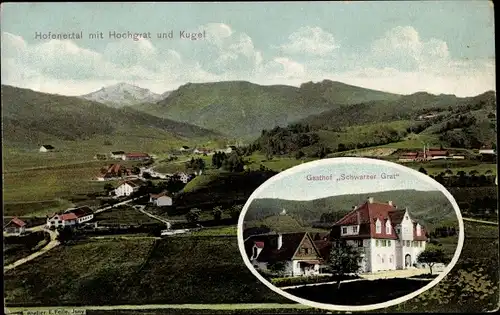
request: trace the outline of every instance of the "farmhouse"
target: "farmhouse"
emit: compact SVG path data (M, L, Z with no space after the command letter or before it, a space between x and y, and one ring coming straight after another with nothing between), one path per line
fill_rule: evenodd
M220 152L224 153L229 154L237 149L236 146L228 146L224 149L218 149L214 151L219 152Z
M417 152L407 152L402 154L401 154L398 161L401 162L412 162L417 160L419 156L419 153Z
M491 146L484 146L479 150L479 154L488 155L492 155L496 154L496 150Z
M20 235L25 233L26 223L16 217L15 217L9 221L4 227L4 232L11 234Z
M110 152L110 157L113 159L123 159L123 157L125 153L124 151L114 151Z
M185 152L189 151L190 148L187 146L183 146L178 150L181 152Z
M101 174L97 176L97 180L104 181L104 180L108 180L116 178L121 178L125 176L129 176L132 175L132 171L124 166L119 164L111 164L105 169L101 169Z
M139 180L127 180L118 184L118 186L114 189L114 193L116 197L128 196L137 191L144 183L143 181Z
M122 156L122 160L128 160L145 161L150 160L151 158L148 154L144 153L127 153Z
M149 202L153 204L155 206L161 207L164 206L172 206L172 199L169 195L168 197L168 192L163 192L159 194L150 194L150 200Z
M197 148L192 152L195 154L207 155L212 154L212 151L210 149L204 148Z
M55 214L51 217L47 217L47 221L46 225L48 228L53 227L57 228L59 227L72 226L84 223L89 221L93 219L94 217L93 211L88 207L84 206L84 207L75 208L71 208L66 210L61 214Z
M450 153L446 150L434 149L429 149L425 152L425 156L426 160L446 159L448 158L449 154Z
M39 150L39 152L51 152L55 150L55 148L51 145L42 145Z
M287 276L302 276L315 275L319 274L319 270L322 258L309 233L301 233L268 234L254 235L245 240L245 248L247 256L254 267L260 270L265 271L273 268L272 266L278 263L283 264L283 274Z
M363 258L360 268L360 272L374 272L386 270L406 269L416 265L418 255L425 249L427 237L423 226L411 218L408 209L399 210L391 201L384 203L375 202L371 196L364 204L354 207L354 209L333 225L331 236L334 246L341 246L345 243L355 246L360 250Z

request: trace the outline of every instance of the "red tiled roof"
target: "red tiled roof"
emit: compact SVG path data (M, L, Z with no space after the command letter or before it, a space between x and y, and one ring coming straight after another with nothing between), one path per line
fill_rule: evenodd
M162 192L158 194L156 194L150 193L150 197L155 199L159 198L163 196L168 196L168 192Z
M59 215L59 219L63 221L74 220L78 219L77 215L73 213L65 213L67 214L63 214Z
M18 218L17 217L13 217L15 218L12 218L10 222L4 226L7 226L11 224L17 225L18 227L22 227L26 225L26 223Z
M404 153L400 156L407 157L414 157L418 156L418 152L406 152L408 153Z
M365 203L350 212L341 219L335 223L332 230L333 236L337 238L350 239L376 238L381 239L398 239L395 229L396 225L401 223L406 212L406 209L397 210L395 206L388 203L371 202L367 201ZM343 225L359 225L359 233L355 235L351 235L341 236L340 227ZM414 222L414 240L426 240L424 228L421 226L422 231L420 236L416 237L416 222ZM376 233L376 223L377 219L382 222L381 233ZM391 233L387 234L385 229L388 219L391 224Z

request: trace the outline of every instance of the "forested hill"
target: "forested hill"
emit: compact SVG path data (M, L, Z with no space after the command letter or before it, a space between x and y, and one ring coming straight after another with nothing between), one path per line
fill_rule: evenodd
M185 123L156 117L130 108L112 108L100 103L79 98L38 92L32 90L3 85L1 89L2 103L3 140L9 143L39 143L51 140L75 140L90 139L99 135L110 135L121 134L130 137L149 137L153 134L157 137L176 138L184 138L203 137L217 134L209 130Z
M229 135L243 137L257 137L262 129L268 129L278 126L283 126L311 115L331 109L373 100L390 100L399 99L399 95L357 87L334 81L325 80L318 83L305 83L298 87L279 85L264 86L244 81L232 81L208 83L188 83L169 94L167 98L156 103L142 105L137 108L153 115L190 123Z

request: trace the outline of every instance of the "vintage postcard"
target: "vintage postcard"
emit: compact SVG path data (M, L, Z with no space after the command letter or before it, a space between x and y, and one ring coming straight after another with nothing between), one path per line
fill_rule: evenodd
M4 314L86 314L90 315L199 314L322 314L362 312L406 313L429 312L494 312L500 305L494 9L491 1L337 2L17 3L2 3L1 14Z

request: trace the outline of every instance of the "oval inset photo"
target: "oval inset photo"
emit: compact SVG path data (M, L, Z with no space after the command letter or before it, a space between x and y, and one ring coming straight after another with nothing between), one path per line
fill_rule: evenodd
M282 172L268 180L256 190L245 204L238 223L238 243L244 262L253 274L270 289L294 301L317 308L341 311L360 311L377 309L394 305L413 298L434 286L452 269L459 257L464 241L463 221L457 203L449 192L440 184L428 176L410 168L391 162L365 158L334 158L305 163Z

